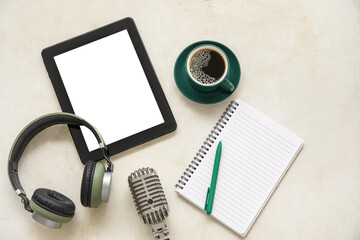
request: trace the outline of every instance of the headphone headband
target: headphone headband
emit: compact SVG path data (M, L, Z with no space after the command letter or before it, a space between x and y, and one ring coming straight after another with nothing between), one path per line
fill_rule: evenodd
M107 147L101 135L94 126L80 117L74 114L68 113L52 113L40 117L34 120L25 127L18 135L13 144L9 155L8 164L8 169L9 179L11 184L17 195L21 197L25 205L25 209L32 210L26 204L29 200L27 199L26 194L20 182L18 175L18 163L26 147L31 140L39 133L43 130L51 126L55 125L64 124L80 126L84 126L88 128L94 135L98 141L99 145L103 150L104 157L108 164L108 171L113 171L113 165L109 159Z

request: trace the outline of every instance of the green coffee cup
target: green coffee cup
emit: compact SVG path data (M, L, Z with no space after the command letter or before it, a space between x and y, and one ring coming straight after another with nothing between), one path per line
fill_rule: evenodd
M228 57L224 51L220 48L214 45L210 44L203 44L192 49L187 56L185 63L186 63L185 70L188 76L188 80L192 87L200 91L205 92L210 92L218 90L220 88L227 92L233 92L235 88L233 84L227 79L228 75L230 66Z

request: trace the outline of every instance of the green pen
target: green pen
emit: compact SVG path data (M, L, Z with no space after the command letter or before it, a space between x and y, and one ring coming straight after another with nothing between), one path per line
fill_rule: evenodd
M208 188L207 193L204 210L207 212L207 216L211 214L213 205L215 192L217 180L219 169L221 156L222 150L222 144L221 140L218 144L216 152L215 159L214 163L212 176L210 188Z

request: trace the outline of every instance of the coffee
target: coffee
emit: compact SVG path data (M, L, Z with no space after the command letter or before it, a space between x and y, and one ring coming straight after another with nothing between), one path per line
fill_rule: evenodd
M204 48L206 49L201 49L196 52L192 56L189 61L189 69L190 73L195 80L203 84L213 84L220 80L224 73L226 69L225 61L220 53L214 50L209 48Z

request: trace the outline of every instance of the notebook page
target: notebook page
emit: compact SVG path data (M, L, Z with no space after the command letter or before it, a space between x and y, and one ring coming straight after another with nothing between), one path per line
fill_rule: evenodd
M237 99L239 105L215 141L212 145L200 164L189 179L183 189L177 187L176 191L197 206L202 209L204 208L207 190L210 185L216 149L219 140L222 140L222 153L213 207L212 216L242 236L246 234L263 207L301 148L303 143L302 140L248 105Z

